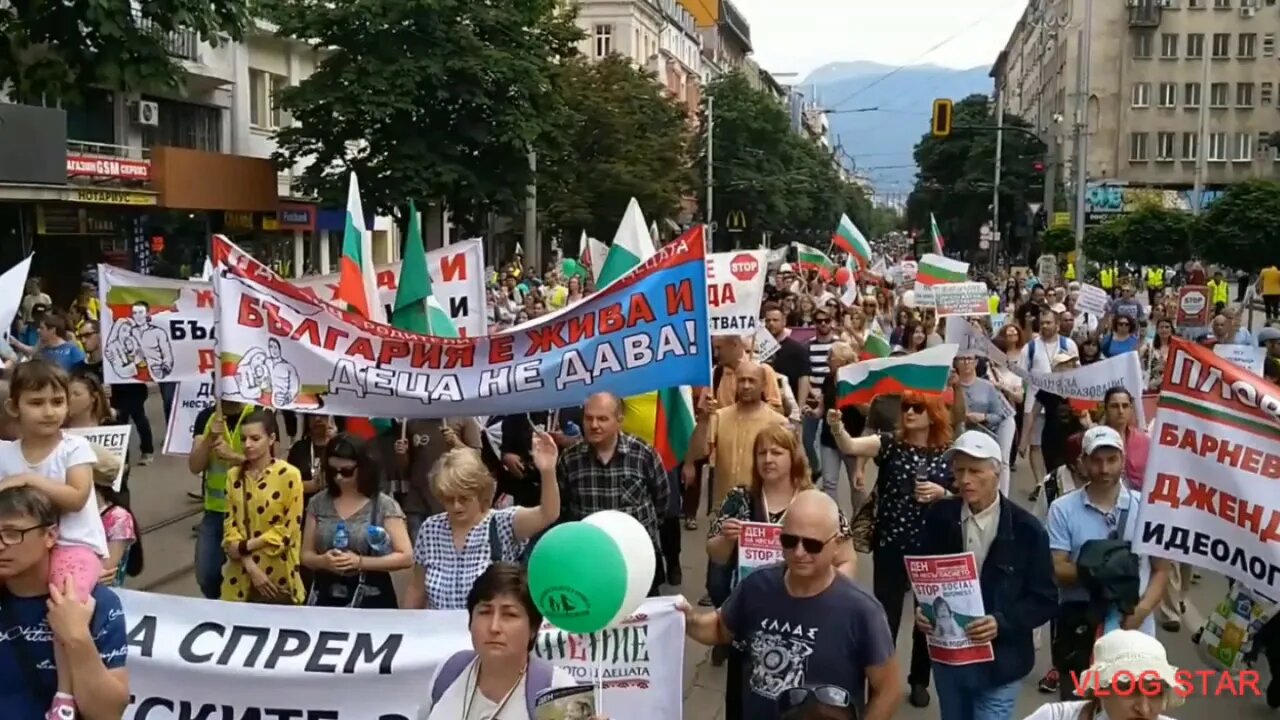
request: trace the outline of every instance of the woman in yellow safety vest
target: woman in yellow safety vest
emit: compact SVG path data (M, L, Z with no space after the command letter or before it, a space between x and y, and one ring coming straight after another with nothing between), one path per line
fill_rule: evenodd
M1148 291L1150 305L1155 305L1164 285L1164 269L1160 267L1150 267L1147 271L1146 283Z

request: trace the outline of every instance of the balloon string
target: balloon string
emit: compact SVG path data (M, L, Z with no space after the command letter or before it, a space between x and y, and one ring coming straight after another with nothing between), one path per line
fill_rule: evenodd
M601 645L597 644L596 664L595 713L596 716L603 717L603 652L600 651ZM603 642L602 636L599 643Z

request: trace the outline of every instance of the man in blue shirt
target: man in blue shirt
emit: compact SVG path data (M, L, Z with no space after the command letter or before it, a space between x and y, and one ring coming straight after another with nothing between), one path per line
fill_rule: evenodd
M85 353L80 346L65 339L69 332L69 322L65 314L58 312L50 312L44 317L39 327L39 342L38 356L59 367L65 372L69 372L85 360Z
M76 707L85 720L121 717L129 702L125 617L118 597L102 585L96 587L90 599L80 600L70 584L61 591L49 592L50 555L56 542L59 513L47 496L29 487L0 489L0 621L0 715L7 720L43 720L53 708L54 717L75 717ZM64 675L70 679L69 693L58 692L57 663L64 662ZM55 642L61 647L55 661Z

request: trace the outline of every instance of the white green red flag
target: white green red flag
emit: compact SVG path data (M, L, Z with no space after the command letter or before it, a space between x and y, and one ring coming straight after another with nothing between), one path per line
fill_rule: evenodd
M878 320L873 320L870 331L863 344L860 360L876 359L889 357L891 353L891 345Z
M372 254L372 237L365 225L365 219L356 174L352 172L349 179L349 189L341 257L339 263L339 284L335 297L336 302L348 310L376 323L386 324L385 312L380 300Z
M925 254L918 262L916 277L916 284L930 287L942 284L969 282L968 274L969 264L961 261L954 260L938 254Z
M957 344L944 344L902 356L866 360L845 366L838 370L836 389L838 407L847 407L871 403L878 395L891 395L911 391L932 395L940 395L945 391L954 358L959 348Z
M830 277L836 268L835 264L822 250L797 242L794 244L797 250L797 260L795 264L802 270L815 270L824 278Z
M833 237L833 244L849 255L856 263L857 267L850 269L867 268L871 265L871 248L869 243L847 214L842 214L839 224Z
M945 240L937 223L936 218L932 212L930 213L931 227L931 234L933 242L934 252L938 254L942 254L945 247Z

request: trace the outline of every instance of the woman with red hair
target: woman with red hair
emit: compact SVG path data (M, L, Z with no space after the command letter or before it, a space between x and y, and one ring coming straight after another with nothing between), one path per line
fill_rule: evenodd
M943 455L953 441L953 412L941 397L906 390L901 397L901 414L897 431L853 438L844 430L835 410L828 420L839 450L849 456L874 458L880 470L869 505L873 516L869 537L858 537L855 519L855 545L873 554L873 592L884 608L896 643L905 597L911 588L903 557L918 553L925 512L928 505L946 496L954 478ZM931 667L925 635L913 627L912 659L908 680L911 689L909 700L915 707L926 707L929 702L928 686Z

